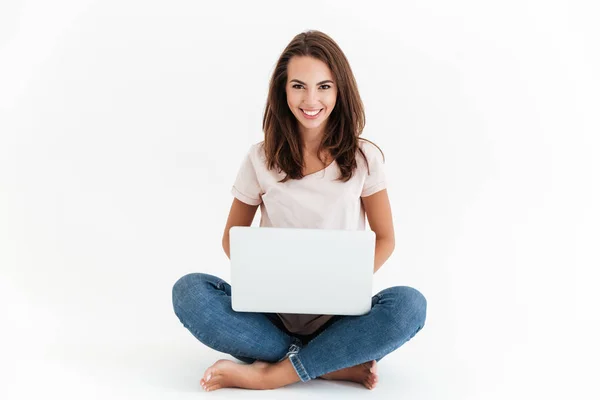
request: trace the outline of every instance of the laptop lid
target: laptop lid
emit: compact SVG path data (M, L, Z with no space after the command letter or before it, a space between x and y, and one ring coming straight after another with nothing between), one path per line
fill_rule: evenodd
M284 313L346 315L362 315L370 312L371 306L375 243L375 233L370 230L338 230L295 228L249 227L230 227L230 246L232 306L234 311Z

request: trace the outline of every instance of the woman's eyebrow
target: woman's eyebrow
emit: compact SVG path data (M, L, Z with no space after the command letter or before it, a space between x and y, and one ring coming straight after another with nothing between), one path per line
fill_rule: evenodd
M335 83L331 80L323 80L325 81L318 82L317 85L320 85L326 83ZM303 82L297 79L293 79L289 82L297 82L301 84L305 84L305 82Z

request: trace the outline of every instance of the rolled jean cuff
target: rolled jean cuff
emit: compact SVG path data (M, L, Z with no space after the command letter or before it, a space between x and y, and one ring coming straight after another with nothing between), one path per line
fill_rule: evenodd
M298 353L302 347L302 343L300 339L294 338L294 343L291 344L288 351L285 356L281 358L278 362L279 362L287 358L289 358L294 368L301 380L301 381L305 382L311 379L306 370L301 362L298 358Z
M311 379L299 358L297 353L292 353L289 357L292 364L302 382L306 382L310 380L312 380Z

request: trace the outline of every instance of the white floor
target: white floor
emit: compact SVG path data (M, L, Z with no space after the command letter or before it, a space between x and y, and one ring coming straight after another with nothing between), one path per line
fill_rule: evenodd
M130 399L134 398L155 399L213 398L228 399L302 399L306 398L331 399L377 398L382 399L477 399L535 398L539 396L571 396L577 394L577 398L597 398L598 391L593 382L596 371L578 372L575 364L570 365L556 353L556 363L550 358L545 361L540 359L533 369L525 358L508 365L510 354L502 359L491 349L488 363L480 363L486 356L472 354L462 359L451 360L441 353L439 358L424 348L429 344L424 334L422 340L415 338L379 362L379 385L371 391L355 383L317 380L304 383L300 382L272 391L258 391L239 389L222 389L208 393L203 391L198 382L206 368L220 358L238 360L210 349L183 333L179 343L87 345L45 345L43 349L30 345L27 351L21 346L3 348L4 355L0 364L3 380L0 390L0 398L4 400L31 399Z
M438 365L427 366L424 362L408 361L416 355L402 348L383 359L379 365L379 384L372 392L358 384L347 382L316 380L304 383L300 382L273 391L258 391L239 389L223 389L208 393L203 391L198 382L205 369L219 358L238 360L190 341L182 345L167 344L118 346L59 346L47 347L45 352L18 356L13 352L11 361L7 364L7 358L2 362L7 368L3 375L8 381L2 385L1 399L46 399L50 398L105 399L125 398L164 399L203 398L244 399L250 398L267 399L338 398L348 399L369 397L419 399L448 398L448 394L457 392L451 378L453 372ZM402 356L410 353L409 357Z

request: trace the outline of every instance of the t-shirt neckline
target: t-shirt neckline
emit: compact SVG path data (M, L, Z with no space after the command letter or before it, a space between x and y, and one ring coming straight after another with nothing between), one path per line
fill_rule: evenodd
M336 161L337 160L334 160L324 168L314 172L310 174L304 175L304 178L312 176L317 174L320 173L326 172Z

